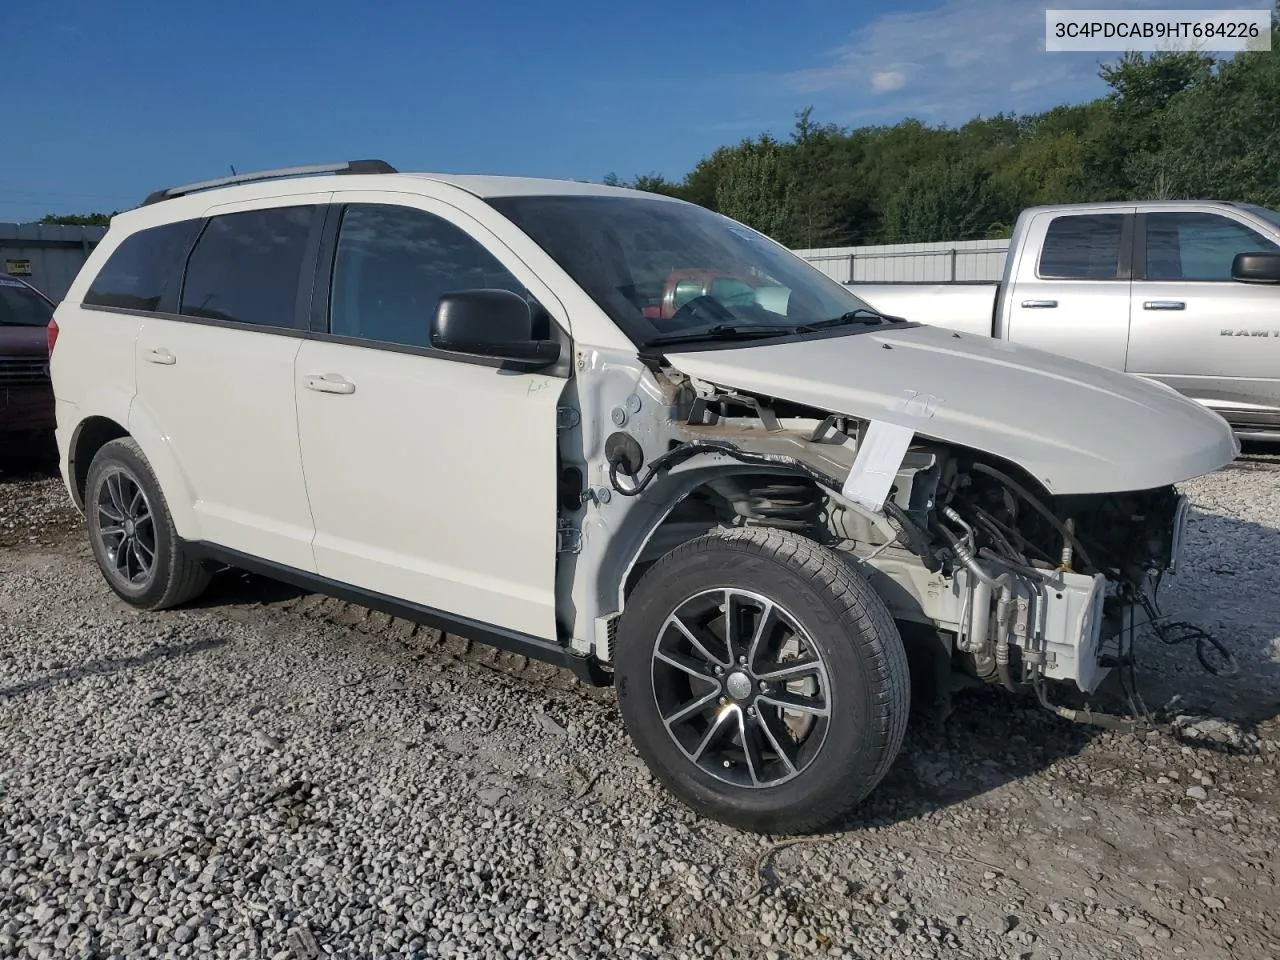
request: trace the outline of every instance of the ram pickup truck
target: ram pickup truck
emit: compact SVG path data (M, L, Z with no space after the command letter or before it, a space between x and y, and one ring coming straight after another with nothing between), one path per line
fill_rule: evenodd
M1230 202L1151 202L1040 206L1024 210L1014 228L1002 280L994 282L906 283L852 283L853 290L876 310L918 322L1001 339L1162 381L1223 416L1243 439L1280 441L1280 213L1257 206Z

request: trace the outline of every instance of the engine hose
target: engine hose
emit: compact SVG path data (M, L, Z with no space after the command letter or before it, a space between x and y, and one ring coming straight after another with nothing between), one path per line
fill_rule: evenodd
M651 461L643 478L636 482L634 474L629 476L635 485L629 489L618 485L618 475L622 460L616 457L610 464L610 482L614 489L623 496L637 496L644 490L658 473L703 453L718 453L745 463L766 466L786 466L800 471L824 486L839 488L838 482L796 459L777 455L747 453L725 442L704 440L686 443L657 457Z
M1073 547L1082 562L1088 567L1098 569L1093 563L1086 549L1075 534L1066 527L1042 502L1014 480L1000 471L981 462L975 462L972 468L974 472L986 474L999 482L1018 495L1055 528Z
M926 568L931 572L936 572L941 569L941 562L930 547L926 532L908 516L904 510L891 500L886 499L883 508L884 512L898 523L903 533L907 538L910 549L919 557Z
M1042 707L1051 713L1069 721L1098 727L1124 733L1134 733L1141 729L1142 724L1134 720L1103 713L1096 713L1088 709L1076 710L1051 703L1048 699L1042 680L1034 684L1037 697Z
M997 672L1002 685L1011 693L1019 694L1025 691L1027 684L1013 679L1010 665L1007 661L1003 662L997 661Z

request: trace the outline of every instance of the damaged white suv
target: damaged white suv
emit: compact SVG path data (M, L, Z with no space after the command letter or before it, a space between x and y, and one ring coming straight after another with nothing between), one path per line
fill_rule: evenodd
M622 718L636 747L664 785L698 812L747 829L790 833L837 821L874 788L899 752L911 698L909 667L928 661L1050 701L1053 683L1095 691L1162 573L1176 565L1187 508L1172 484L1225 466L1239 449L1223 419L1162 385L1034 350L879 316L853 294L763 235L701 207L654 195L575 182L397 173L380 160L255 174L160 192L114 221L57 310L50 332L62 470L108 585L133 606L161 610L197 596L220 565L249 569L574 669L587 681L616 685Z

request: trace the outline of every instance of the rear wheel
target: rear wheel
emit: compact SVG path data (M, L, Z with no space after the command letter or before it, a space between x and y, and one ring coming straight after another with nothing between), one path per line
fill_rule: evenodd
M695 811L739 828L775 833L816 830L844 818L881 780L900 749L910 705L908 665L899 633L884 603L843 556L791 532L749 527L710 534L678 547L648 570L630 596L619 629L614 666L620 709L635 747L665 786Z
M109 586L131 606L155 611L178 605L198 596L208 585L211 576L199 560L193 557L178 536L157 481L139 446L129 437L107 442L95 455L88 471L84 501L87 528L94 556Z

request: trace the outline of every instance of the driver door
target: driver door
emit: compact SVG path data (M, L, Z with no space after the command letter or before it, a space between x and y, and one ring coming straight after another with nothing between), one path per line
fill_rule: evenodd
M503 288L532 295L566 329L564 307L496 237L452 206L415 195L361 192L337 195L327 230L332 245L320 265L315 339L304 340L295 365L298 423L304 470L316 530L313 545L318 574L329 579L487 625L555 640L557 405L567 379L552 374L512 372L495 362L461 357L428 347L429 324L440 295L462 289Z

